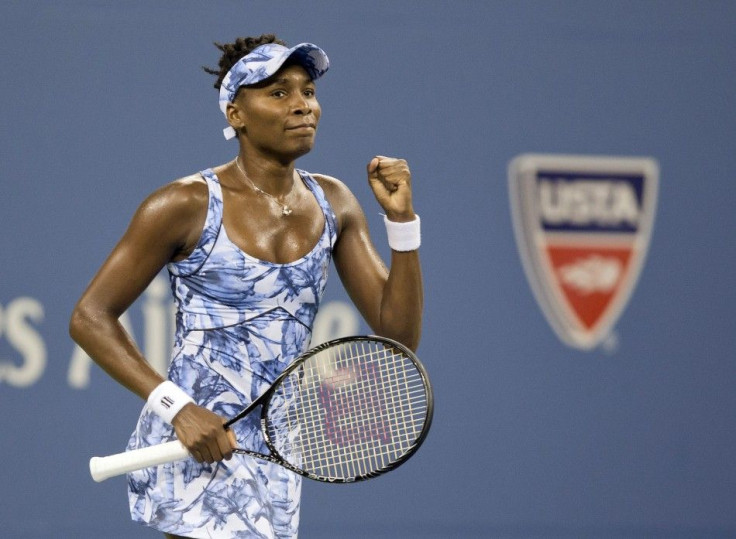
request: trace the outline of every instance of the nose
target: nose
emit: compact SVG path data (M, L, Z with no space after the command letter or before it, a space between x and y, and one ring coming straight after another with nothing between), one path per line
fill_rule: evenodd
M311 113L312 111L311 105L306 97L298 93L294 100L292 105L292 109L295 114L305 115Z

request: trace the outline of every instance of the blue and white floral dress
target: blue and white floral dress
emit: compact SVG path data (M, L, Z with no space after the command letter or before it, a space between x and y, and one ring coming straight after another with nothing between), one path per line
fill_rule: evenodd
M201 173L209 188L208 215L199 243L188 259L167 265L177 308L176 335L169 378L202 405L226 418L232 417L265 391L290 362L309 347L312 325L325 287L332 251L336 238L336 218L319 185L307 172L297 171L318 202L325 216L325 226L317 244L307 255L292 263L280 264L259 260L243 252L229 239L222 223L223 205L221 188L216 174L209 169ZM301 482L299 476L277 465L242 455L234 455L231 460L209 465L191 459L129 473L129 499L132 518L164 532L195 538L295 537L298 529ZM173 440L173 429L145 406L128 444L128 450ZM239 446L267 453L257 418L239 420L233 427Z

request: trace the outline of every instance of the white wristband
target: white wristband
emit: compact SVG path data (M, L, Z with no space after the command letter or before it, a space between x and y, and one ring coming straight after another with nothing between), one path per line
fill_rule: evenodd
M180 388L171 381L167 380L158 385L149 395L147 402L150 408L167 423L171 424L173 419L180 410L188 403L194 403L194 400Z
M390 221L386 215L383 215L387 233L389 246L396 251L412 251L418 249L421 243L420 219L418 214L413 221L405 222L398 222Z

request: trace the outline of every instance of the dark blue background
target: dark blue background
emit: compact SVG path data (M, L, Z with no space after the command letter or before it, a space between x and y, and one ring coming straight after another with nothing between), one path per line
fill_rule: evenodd
M291 44L310 40L327 50L333 66L317 87L324 113L315 150L299 162L299 167L336 176L348 183L365 207L377 246L388 256L378 208L365 181L365 166L375 153L408 158L413 171L416 207L423 219L426 322L419 354L430 370L437 398L434 428L421 452L395 473L362 484L339 486L304 484L301 537L719 537L736 536L735 330L736 194L736 68L736 3L725 1L254 1L4 1L0 6L0 224L0 315L20 298L31 298L43 306L43 316L26 322L42 337L48 359L41 378L24 388L0 380L0 535L11 537L158 537L129 522L123 479L94 484L87 473L88 457L122 449L142 403L94 368L87 388L77 389L66 380L74 348L66 329L71 307L126 226L135 208L148 193L167 181L231 159L237 150L220 135L224 126L212 80L199 67L218 63L213 42L273 31ZM543 317L522 271L512 229L506 171L510 159L524 152L642 156L657 158L661 171L658 211L648 257L635 292L605 346L585 353L561 344ZM21 366L22 358L0 316L0 366ZM334 271L327 300L346 301ZM134 305L130 318L140 337L141 309Z

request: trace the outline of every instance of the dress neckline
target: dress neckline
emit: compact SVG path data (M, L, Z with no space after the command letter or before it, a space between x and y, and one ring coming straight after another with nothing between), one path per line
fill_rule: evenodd
M323 215L323 228L316 241L314 246L304 255L293 261L281 263L260 258L250 254L238 245L230 238L224 223L224 199L219 178L214 170L209 169L210 174L217 186L217 195L222 203L221 229L227 242L243 257L253 262L264 265L274 267L287 267L297 265L303 262L309 258L319 249L323 242L324 237L328 229L327 221L328 217L321 201L312 184L315 180L309 181L304 177L307 174L296 168L299 177L315 199Z

